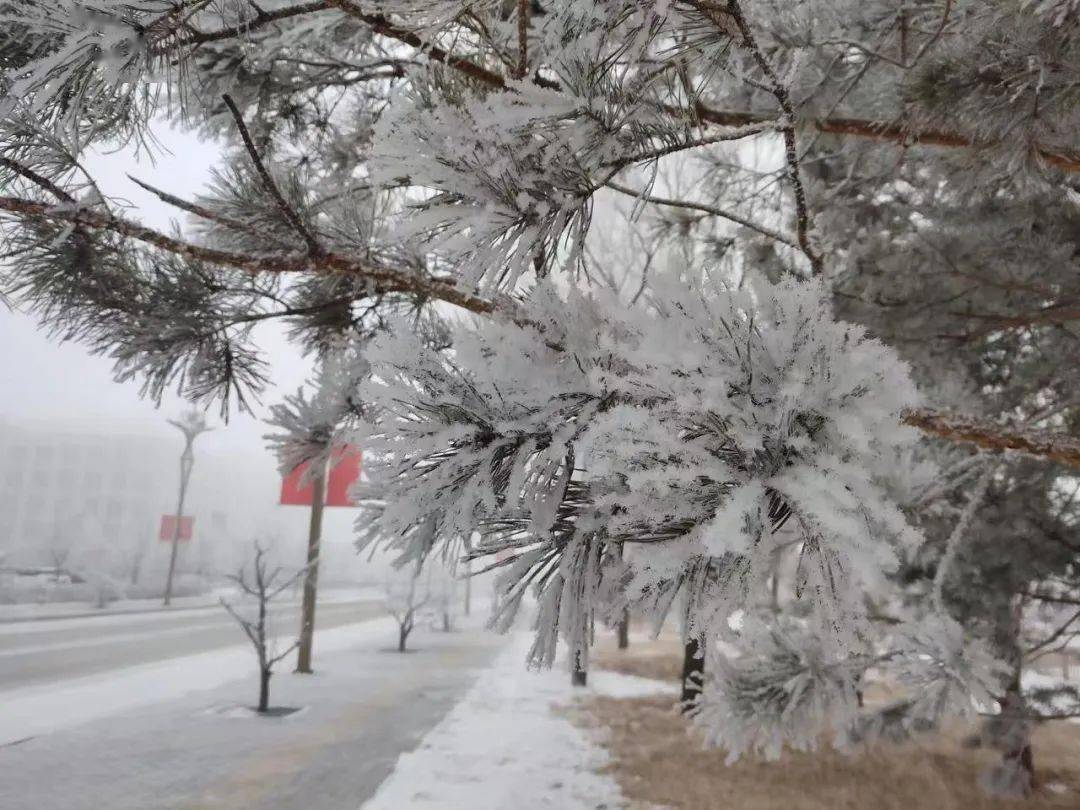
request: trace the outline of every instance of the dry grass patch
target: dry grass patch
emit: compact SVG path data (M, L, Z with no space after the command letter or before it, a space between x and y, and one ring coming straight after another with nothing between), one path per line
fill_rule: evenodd
M1036 810L1080 808L1080 727L1057 722L1038 729L1033 740L1040 789L1026 801L995 800L980 793L976 776L994 756L992 752L966 750L959 745L959 735L948 735L904 745L880 745L848 756L827 748L814 753L788 753L778 763L747 759L726 767L723 752L703 750L699 740L687 731L686 721L674 711L671 698L616 699L597 697L585 704L586 722L602 730L601 739L614 760L608 769L634 808L667 807L683 810L972 810ZM1061 794L1047 787L1056 783L1067 788Z
M683 653L683 644L676 638L645 639L633 638L629 650L619 650L613 641L604 639L595 647L592 656L592 666L598 669L609 670L625 674L677 683L680 682Z
M991 751L965 749L960 743L964 730L926 737L903 745L880 745L846 755L828 748L814 753L789 753L776 763L747 758L731 766L724 765L724 752L705 750L669 697L626 699L594 697L584 702L578 720L599 731L598 736L613 757L609 769L634 809L663 807L681 810L931 810L1080 810L1080 725L1060 722L1045 724L1036 731L1033 742L1038 790L1028 801L987 798L977 786L978 773L997 756ZM629 651L617 651L613 645L603 644L593 660L593 666L645 677L678 681L682 649L676 638L634 643Z

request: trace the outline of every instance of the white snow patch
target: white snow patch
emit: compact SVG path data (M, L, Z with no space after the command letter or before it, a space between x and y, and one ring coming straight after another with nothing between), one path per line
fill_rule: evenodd
M212 689L232 681L250 678L257 667L253 650L246 643L228 648L46 685L0 692L0 746L80 724L123 711L182 697L190 693ZM330 652L343 649L362 641L377 641L394 636L396 625L391 618L386 617L316 632L315 648L319 652Z
M665 695L677 696L680 690L677 683L670 682L604 670L593 670L588 673L589 690L608 697L623 699Z
M531 673L525 669L524 657L531 638L524 636L514 641L479 678L469 692L415 750L400 756L394 771L361 810L507 810L549 810L611 810L625 806L617 785L611 777L595 772L608 762L608 755L579 728L555 711L556 706L570 704L576 695L563 668ZM596 691L641 692L645 679L591 671Z

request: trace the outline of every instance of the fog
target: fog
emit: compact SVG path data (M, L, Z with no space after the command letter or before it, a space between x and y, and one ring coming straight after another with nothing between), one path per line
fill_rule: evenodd
M0 340L8 349L0 363L0 445L6 446L0 484L0 566L50 566L63 556L66 567L95 568L124 583L136 579L142 591L159 586L170 543L157 541L160 515L174 512L183 437L165 421L190 407L172 392L158 405L140 395L138 381L117 382L108 358L91 355L83 346L50 337L27 313L0 308ZM187 514L196 515L194 541L181 547L179 569L183 575L216 579L240 563L254 538L278 548L283 563L302 564L309 509L277 505L279 479L274 458L263 442L265 408L303 383L311 366L287 340L279 326L266 324L255 335L270 361L271 383L252 414L232 412L226 424L213 407L207 414L214 429L197 439ZM215 146L180 131L161 130L160 147L153 155L128 150L91 156L86 165L106 195L132 206L128 214L158 228L170 227L177 212L129 180L129 174L190 198L208 181L217 153ZM355 509L328 509L323 523L323 581L376 581L385 575L385 565L359 560L351 546ZM110 508L128 504L117 536L109 536L87 511ZM70 447L109 447L118 452L63 458ZM50 446L58 457L35 465L33 448ZM86 490L92 468L105 483L105 494ZM22 461L10 451L24 446ZM137 483L143 488L133 493L124 489Z

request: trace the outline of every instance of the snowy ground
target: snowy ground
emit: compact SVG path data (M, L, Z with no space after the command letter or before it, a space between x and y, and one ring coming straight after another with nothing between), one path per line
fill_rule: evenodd
M243 646L247 642L236 622L218 605L199 609L143 613L117 613L84 617L0 623L0 692L46 686L58 681L98 676L117 670L160 663L172 659ZM385 615L382 599L359 600L348 602L319 599L316 627L326 630ZM271 612L271 626L284 636L293 637L300 626L300 607L298 603L275 602ZM0 731L5 719L0 711Z
M671 684L609 672L591 671L587 689L571 688L565 666L542 672L525 672L524 661L530 638L521 633L479 678L468 693L414 751L401 756L392 775L361 810L508 810L608 810L625 806L613 779L595 771L607 762L607 756L586 731L573 724L565 714L579 696L599 693L627 697L675 691Z
M200 595L173 598L171 607L164 607L160 598L146 599L126 599L114 601L101 608L97 607L91 602L68 602L0 604L0 630L5 623L36 622L40 620L61 620L75 618L154 613L175 613L191 611L215 612L220 610L220 597L235 597L235 588L225 587ZM384 588L374 586L362 587L323 588L320 594L320 603L330 603L384 598ZM300 596L298 591L291 600L284 594L278 603L299 602Z
M587 690L572 689L564 665L545 672L527 672L524 663L528 632L501 638L479 628L484 614L480 609L461 630L448 634L420 627L409 642L417 651L402 655L390 651L397 634L392 619L380 618L317 632L315 676L298 676L284 664L272 684L272 704L300 709L286 717L262 718L249 711L257 688L251 651L243 645L136 666L120 666L106 673L28 688L0 690L0 809L7 810L307 810L468 810L611 809L625 806L614 781L598 772L607 756L588 733L567 719L574 700L584 694L637 695L672 689L672 685L594 670ZM90 620L113 626L122 616L40 623L77 632ZM37 642L12 635L18 625L0 625L0 641Z
M411 750L468 689L479 672L489 664L506 640L474 628L447 634L423 628L414 632L415 652L404 655L386 651L396 639L396 626L386 618L317 633L315 676L294 675L285 665L272 684L272 704L302 708L288 717L262 718L249 711L256 689L250 651L239 649L177 659L159 665L118 671L107 677L67 683L31 695L23 691L0 693L0 721L6 738L33 733L30 739L0 748L0 807L4 810L311 810L355 810L389 774L400 752Z

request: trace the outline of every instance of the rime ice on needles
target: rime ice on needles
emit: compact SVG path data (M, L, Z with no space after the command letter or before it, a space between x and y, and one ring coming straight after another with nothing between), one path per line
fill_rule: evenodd
M423 238L428 247L459 267L465 282L490 287L512 288L521 276L536 266L549 266L564 248L573 256L581 249L591 188L588 170L589 158L578 145L588 137L588 128L574 125L575 100L535 89L522 95L500 94L456 106L418 97L398 98L376 128L377 149L372 162L375 181L393 184L405 176L411 184L438 190L434 196L414 206L415 212L404 219L399 232L406 239Z
M874 478L894 447L912 439L897 423L898 412L916 399L904 366L889 349L865 336L861 328L833 321L820 284L789 281L738 292L713 282L687 278L657 279L647 306L629 307L609 290L560 295L543 286L529 298L529 328L491 321L455 330L452 355L428 350L406 331L375 340L368 353L373 372L360 391L380 419L362 429L360 440L368 450L370 483L361 494L379 507L365 530L365 542L382 542L404 550L432 516L442 543L480 532L479 554L512 550L510 595L529 584L560 591L550 610L542 610L541 637L551 638L563 618L591 615L603 599L647 601L650 594L668 589L674 573L710 559L722 573L708 588L699 620L716 628L765 578L781 522L795 528L804 543L800 595L812 604L833 642L849 643L859 612L857 593L895 564L895 546L912 542L915 534ZM607 553L611 543L632 544L627 590L614 594L604 575L616 570ZM537 660L550 661L551 643L539 644Z
M734 658L714 648L709 652L704 688L690 711L695 723L705 734L707 744L725 748L729 764L747 754L758 753L769 759L779 758L785 746L798 750L815 750L823 732L843 733L855 719L857 711L855 677L863 665L858 660L829 656L822 647L819 639L796 619L767 626L748 622L745 630L749 638L745 655Z
M350 421L358 416L360 409L355 393L358 383L368 372L367 362L356 349L339 346L324 356L311 383L312 392L309 396L301 389L294 394L286 397L284 402L271 406L267 424L279 430L264 437L278 457L282 474L290 473L302 464L310 464L309 472L325 465L336 444L341 441Z

